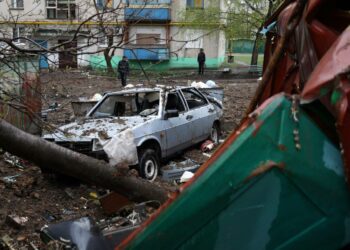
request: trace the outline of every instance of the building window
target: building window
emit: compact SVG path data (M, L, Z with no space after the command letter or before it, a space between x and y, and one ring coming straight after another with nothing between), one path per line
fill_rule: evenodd
M25 37L25 31L24 27L16 27L12 29L13 36L12 34L12 36L14 43L18 43L19 44L25 43L25 39L18 38L21 37Z
M96 35L98 46L103 47L107 47L112 45L114 41L115 29L111 27L107 27L103 29L100 28L97 33Z
M155 45L160 43L160 34L142 34L138 33L140 34L136 34L136 44L141 45Z
M204 8L204 0L187 0L187 8Z
M99 9L112 9L113 7L113 0L96 0L96 4Z
M47 18L48 19L75 19L76 17L76 7L75 0L46 0Z
M101 47L108 47L108 40L106 36L102 33L100 34L99 35L97 39L98 41L98 46Z
M24 1L22 0L12 0L11 2L11 6L12 8L16 8L23 9L24 7Z

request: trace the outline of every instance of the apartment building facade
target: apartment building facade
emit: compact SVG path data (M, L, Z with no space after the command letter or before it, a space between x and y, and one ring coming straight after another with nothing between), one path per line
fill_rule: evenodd
M203 28L193 27L183 19L187 10L194 8L200 10L214 6L224 11L226 5L224 0L107 0L2 0L0 4L0 19L1 31L0 36L12 37L18 46L29 47L41 46L45 48L50 48L59 44L65 44L59 48L60 53L47 53L40 57L40 68L58 67L62 68L69 67L73 68L89 66L95 68L106 68L106 63L104 53L106 49L114 46L112 61L113 67L125 54L136 67L141 64L148 69L192 68L197 66L197 55L201 47L205 50L207 57L206 65L210 68L216 68L224 61L226 44L225 34L221 27L222 23L217 23L217 27Z

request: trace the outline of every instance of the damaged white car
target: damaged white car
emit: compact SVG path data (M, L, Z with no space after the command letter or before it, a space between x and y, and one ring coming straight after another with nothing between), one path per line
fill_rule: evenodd
M178 87L170 88L160 87L158 88L137 88L107 94L91 109L83 120L63 126L53 133L44 135L43 138L81 153L108 160L113 165L126 164L130 166L137 166L139 172L142 177L152 181L158 174L161 160L208 138L217 143L220 135L220 120L223 111L220 102L192 87Z

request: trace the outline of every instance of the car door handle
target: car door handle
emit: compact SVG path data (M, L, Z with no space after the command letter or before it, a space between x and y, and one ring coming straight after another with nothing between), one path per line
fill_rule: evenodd
M215 110L211 108L209 108L208 111L209 113L213 113Z
M192 120L193 116L191 115L187 115L186 118L186 120Z

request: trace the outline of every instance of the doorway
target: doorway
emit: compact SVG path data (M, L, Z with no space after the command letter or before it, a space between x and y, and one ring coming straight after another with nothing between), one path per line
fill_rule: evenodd
M77 50L77 41L73 41L69 43L68 43L63 46L63 51L59 53L59 68L63 69L66 68L77 68L77 55L75 54ZM69 40L58 40L58 43L61 44L66 42Z

